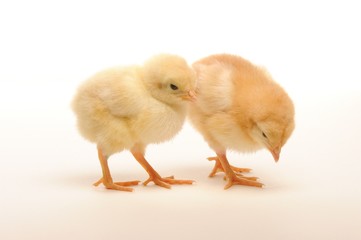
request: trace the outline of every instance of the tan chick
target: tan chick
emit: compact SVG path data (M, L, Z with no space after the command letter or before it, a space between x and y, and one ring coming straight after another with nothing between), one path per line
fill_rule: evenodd
M208 56L192 64L197 74L197 101L191 104L189 111L189 116L192 123L215 152L217 156L208 159L217 161L211 173L211 177L220 171L225 172L227 182L225 190L235 184L259 187L264 186L254 177L245 177L240 173L249 171L252 169L232 167L229 163L225 154L228 149L240 152L252 152L265 148L269 150L277 163L282 148L290 136L294 128L294 106L289 96L271 77L265 70L240 57L226 54Z
M108 159L112 154L128 149L149 175L149 179L143 183L146 185L151 181L160 186L170 189L170 184L192 184L192 180L176 180L172 177L162 178L151 166L144 157L146 146L152 143L161 143L174 137L182 128L186 115L186 100L194 100L195 74L183 58L173 55L164 54L153 57L142 66L116 67L101 72L92 77L81 85L72 103L72 107L76 115L78 128L82 136L92 142L97 144L98 156L102 169L102 178L93 185L98 186L101 182L108 189L127 191L132 191L131 185L137 185L140 181L120 182L113 182L108 166Z

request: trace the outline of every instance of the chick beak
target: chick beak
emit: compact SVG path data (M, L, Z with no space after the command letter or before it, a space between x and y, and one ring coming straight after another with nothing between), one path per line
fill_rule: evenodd
M196 100L196 95L194 91L193 90L189 90L187 94L188 95L183 95L182 98L183 100L192 101L190 102L195 102Z
M277 147L273 149L270 149L270 151L276 163L277 162L278 162L280 156L281 148L279 147Z

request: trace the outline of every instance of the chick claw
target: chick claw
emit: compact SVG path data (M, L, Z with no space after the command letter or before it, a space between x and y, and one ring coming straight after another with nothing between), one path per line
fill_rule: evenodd
M191 180L178 180L174 179L174 176L167 177L163 178L157 175L152 175L142 184L146 186L148 183L152 181L153 182L157 185L165 188L170 189L172 184L191 184L195 181Z
M220 172L224 172L224 170L218 158L219 157L208 157L210 158L206 158L210 161L216 161L216 162L213 169L210 174L209 177L212 177L216 175L216 173ZM235 172L236 175L243 177L244 176L240 173L248 173L252 171L252 169L246 168L240 168L232 166L231 165L231 169ZM252 180L256 180L259 179L255 177L251 177L246 179Z
M120 182L104 181L103 177L96 182L92 185L96 186L100 185L102 183L108 189L123 191L133 192L133 188L129 188L126 186L134 186L139 184L141 182L139 181L134 181Z

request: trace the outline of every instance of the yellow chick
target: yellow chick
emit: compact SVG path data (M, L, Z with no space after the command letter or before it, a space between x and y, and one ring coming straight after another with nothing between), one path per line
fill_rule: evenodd
M97 186L101 183L108 189L127 191L134 191L128 186L137 185L140 181L120 182L113 182L109 169L107 160L113 154L128 149L149 175L149 179L143 183L146 185L152 181L161 187L170 188L170 184L192 184L192 180L176 180L172 177L162 178L151 166L144 157L146 145L153 143L161 143L174 137L182 128L187 112L187 105L185 100L195 100L195 73L182 57L174 55L163 54L153 57L142 66L116 67L100 72L81 85L72 103L72 108L76 115L78 128L82 136L92 142L97 144L98 156L102 169L102 178L93 185Z
M191 104L189 111L189 117L193 125L203 136L209 145L215 152L217 156L207 159L217 161L209 177L213 177L219 171L225 172L227 182L225 190L235 184L259 187L264 186L254 177L245 177L240 173L249 171L252 169L232 167L229 163L226 156L226 150L228 149L240 152L252 152L264 148L268 149L277 163L281 150L295 128L294 117L294 107L292 101L285 91L277 84L265 70L240 57L226 54L220 54L207 57L192 64L197 76L197 101Z

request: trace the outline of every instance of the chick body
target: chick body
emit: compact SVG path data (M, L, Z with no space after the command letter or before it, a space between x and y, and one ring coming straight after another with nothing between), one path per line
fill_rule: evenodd
M189 116L191 121L217 155L217 168L210 174L214 176L214 171L225 171L226 166L220 165L220 158L228 162L226 158L226 150L229 149L241 152L252 152L264 148L269 149L277 162L282 147L290 136L294 128L294 109L292 101L287 94L271 77L265 70L240 57L227 54L220 54L207 57L193 64L198 79L197 86L197 101L189 107ZM260 186L262 185L247 181L245 185ZM233 174L229 174L228 179L234 178ZM226 187L231 187L231 179Z
M127 149L132 151L133 155L144 155L147 144L163 142L172 138L181 130L186 116L186 104L184 100L191 97L195 84L194 73L182 58L172 55L160 55L151 59L143 66L115 67L101 72L95 75L80 86L72 104L78 123L78 128L82 136L92 142L96 143L101 154L106 159L114 153ZM177 90L169 89L171 84L177 86Z
M78 116L78 127L82 135L87 139L103 147L103 151L109 155L126 149L130 149L136 142L146 145L152 143L159 143L168 140L176 135L182 127L186 113L186 107L183 103L178 106L170 106L152 97L145 87L141 78L141 68L137 67L132 67L128 68L116 68L107 70L96 75L79 88L79 93L74 101L73 107Z

